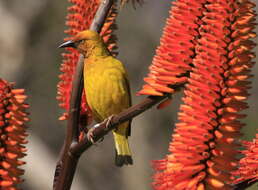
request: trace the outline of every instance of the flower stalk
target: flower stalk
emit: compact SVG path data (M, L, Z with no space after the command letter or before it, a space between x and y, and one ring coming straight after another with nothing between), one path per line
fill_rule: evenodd
M84 65L83 59L81 54L79 59L76 65L76 71L74 76L71 94L69 113L66 136L64 144L60 153L60 157L57 163L54 180L53 187L56 190L69 190L71 186L78 161L80 157L80 154L71 152L71 147L79 142L79 135L78 131L79 127L82 123L81 122L81 110L80 108L83 89L83 63ZM106 0L101 3L90 27L90 29L95 31L100 32L111 9L114 4L114 0ZM109 23L107 26L111 26ZM110 32L109 30L106 31Z

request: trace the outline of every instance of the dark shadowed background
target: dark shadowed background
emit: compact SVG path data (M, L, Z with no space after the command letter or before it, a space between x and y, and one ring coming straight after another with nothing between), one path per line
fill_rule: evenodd
M25 183L21 186L26 190L44 190L51 189L56 160L64 138L65 123L57 120L63 111L57 106L56 95L56 88L61 60L61 50L56 48L63 40L64 36L66 8L69 5L66 0L61 1L43 0L0 0L0 77L9 81L16 81L16 88L25 88L30 106L31 120L29 124L29 133L28 156L24 159L27 161L25 179ZM174 124L177 120L177 114L182 93L175 96L172 105L161 111L154 109L147 111L133 120L132 133L130 140L130 145L133 151L134 165L128 167L118 168L114 166L114 153L113 140L109 134L102 143L92 148L82 156L80 161L72 189L77 190L121 189L126 190L138 189L143 190L151 189L153 171L151 165L152 160L162 159L166 155L171 134ZM145 0L146 4L134 10L130 4L121 10L118 19L118 27L117 34L118 38L119 54L118 58L124 63L129 73L134 104L139 102L144 97L138 97L134 94L140 89L143 83L143 77L147 75L149 65L157 47L170 6L170 1ZM249 101L250 108L245 112L249 115L245 120L248 127L243 130L245 134L244 139L252 139L255 135L258 124L258 103L257 99L258 93L258 65L253 68L253 87Z

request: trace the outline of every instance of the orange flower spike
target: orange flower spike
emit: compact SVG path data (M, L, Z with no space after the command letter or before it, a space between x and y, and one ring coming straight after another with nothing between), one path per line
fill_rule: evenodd
M191 64L194 56L195 56L195 45L199 36L198 28L202 22L200 18L204 15L203 14L205 0L187 0L183 1L176 1L172 2L173 5L170 11L170 15L166 22L166 25L163 31L163 34L160 41L160 45L156 51L156 55L154 56L148 77L153 79L153 81L146 81L146 84L142 88L137 94L140 95L150 95L150 94L149 91L145 90L149 86L159 92L163 94L168 93L174 93L174 90L170 91L170 92L166 90L169 86L174 85L178 85L183 84L187 82L187 74L192 68ZM155 84L162 82L162 87ZM151 95L156 95L156 92Z
M28 121L26 110L29 106L26 104L24 102L27 96L24 95L24 89L13 89L13 85L10 84L4 80L0 79L0 145L1 143L0 152L0 189L11 189L16 190L18 184L22 182L20 176L24 174L24 170L17 168L26 163L19 159L24 158L26 150L23 145L27 143L25 139L27 135L25 123Z
M169 146L169 150L170 154L164 159L154 163L157 172L154 177L154 188L157 190L165 190L172 189L176 190L187 189L233 189L230 173L237 167L237 149L239 146L235 141L241 136L240 129L245 125L238 120L246 116L238 112L248 108L246 101L248 94L247 92L250 87L248 79L253 63L252 64L253 53L251 52L255 45L250 39L255 36L253 31L254 20L255 14L252 8L253 4L246 0L237 1L233 0L206 0L204 5L203 16L200 21L200 26L198 29L200 36L196 43L195 50L196 55L193 60L194 69L192 69L185 92L184 103L181 107L178 116L180 122L176 125L175 132L172 136L172 141ZM250 179L257 179L257 172L254 176L247 172L255 173L252 169L258 165L256 161L253 168L245 163L242 175L247 174L245 178L240 178L237 182L246 179L247 175L252 176ZM182 0L175 3L177 5L187 2ZM244 162L250 161L251 163L255 162L248 157ZM185 17L185 15L176 14L177 18ZM158 75L152 72L152 75L158 79ZM252 151L258 150L257 148L252 147ZM251 169L247 169L248 165ZM239 171L236 175L240 175Z
M64 39L67 40L79 32L83 30L89 29L96 12L101 2L100 0L93 0L89 1L85 0L68 0L72 5L67 8L68 12L66 24L69 28L64 32L70 36ZM79 57L79 53L75 50L71 48L66 48L67 52L62 54L64 60L60 68L61 74L59 75L60 81L57 86L57 98L60 107L65 109L66 111L59 119L64 121L68 116L67 112L69 110L70 98L73 76L77 62ZM116 6L114 5L111 10L102 29L101 34L108 48L114 56L117 55L116 48L117 50L116 42L116 38L113 33L113 30L116 28L115 23L115 19L117 15ZM92 120L91 111L87 105L85 95L82 96L81 113L81 117L80 121L83 126L87 123L88 125Z

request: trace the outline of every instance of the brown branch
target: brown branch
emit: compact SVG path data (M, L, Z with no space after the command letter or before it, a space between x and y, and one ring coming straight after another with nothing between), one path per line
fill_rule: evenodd
M101 31L102 27L104 24L107 16L112 6L115 2L115 0L102 0L102 2L100 6L97 11L95 16L90 27L90 31L91 30L95 31L99 33Z
M99 124L90 131L93 135L93 139L95 142L102 138L109 132L114 129L120 124L129 120L137 116L145 111L149 109L156 104L167 98L168 98L169 95L166 95L162 96L150 96L146 98L141 102L140 103L129 108L123 111L116 115L114 115L108 120L106 120ZM71 148L71 153L75 155L79 156L86 150L91 147L92 143L86 136L82 141L77 144L74 144ZM182 86L183 85L173 86L174 89L181 88Z
M78 138L79 120L81 99L83 88L83 58L81 54L76 67L76 70L73 81L71 96L70 104L69 115L67 126L66 136L64 144L60 153L60 157L56 167L54 180L53 185L53 190L69 190L71 186L76 168L79 158L78 156L73 155L70 151L70 147L74 144L78 144ZM90 29L99 32L104 24L106 17L110 9L114 2L114 0L103 0L99 7L99 8L95 16Z
M134 106L133 106L122 112L117 115L113 115L109 121L109 125L107 125L107 120L106 120L96 126L93 131L91 131L93 134L93 141L97 141L103 137L110 131L115 128L119 124L129 120L145 111L161 101L166 98L168 97L166 96L152 96L145 98L142 102ZM71 147L71 152L79 156L80 155L92 145L91 141L86 136L82 141L77 144L76 145L75 143L73 147Z
M256 180L250 181L253 179L249 180L251 179L247 180L246 180L242 182L235 185L234 190L242 190L246 189L256 183L258 180Z
M82 55L80 55L76 68L76 70L73 81L72 87L72 91L70 103L69 118L68 118L66 135L64 143L59 157L60 157L56 167L54 180L53 187L56 190L61 190L65 189L69 190L73 179L74 173L76 169L77 163L79 158L74 156L69 152L71 144L78 142L78 132L79 126L78 128L80 112L81 97L83 89L83 59L84 59Z

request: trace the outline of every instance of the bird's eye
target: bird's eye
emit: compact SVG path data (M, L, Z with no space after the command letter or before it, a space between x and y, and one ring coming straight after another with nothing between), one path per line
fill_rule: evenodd
M85 40L78 40L76 41L75 42L75 46L77 47L81 44L83 44Z

